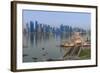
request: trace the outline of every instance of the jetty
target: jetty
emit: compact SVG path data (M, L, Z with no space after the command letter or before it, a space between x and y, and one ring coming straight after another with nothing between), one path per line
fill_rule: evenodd
M90 48L91 46L91 45L90 41L83 39L81 35L80 36L80 32L75 32L72 36L69 41L63 42L62 43L60 46L62 48L67 49L67 50L63 56L63 59L70 59L74 60L72 59L76 60L74 59L79 59L79 55L81 51L81 50L85 48L86 50L86 48Z

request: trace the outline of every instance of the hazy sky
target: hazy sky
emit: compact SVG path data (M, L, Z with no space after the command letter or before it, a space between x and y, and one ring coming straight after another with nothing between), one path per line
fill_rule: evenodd
M35 21L36 20L40 23L47 24L53 26L57 27L55 26L60 27L58 26L62 24L65 25L69 25L73 27L77 27L84 28L85 29L90 28L91 22L91 14L89 13L84 13L80 12L82 13L76 12L60 12L46 11L42 11L28 10L23 10L23 24L29 23L31 21Z

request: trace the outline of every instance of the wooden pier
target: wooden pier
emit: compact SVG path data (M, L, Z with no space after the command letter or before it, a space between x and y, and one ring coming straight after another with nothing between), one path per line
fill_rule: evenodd
M73 60L77 59L81 59L79 57L79 55L82 49L83 51L84 47L86 50L86 48L90 48L91 46L90 42L89 41L85 41L80 35L77 31L71 38L69 42L62 42L64 43L59 46L64 49L70 49L68 50L67 50L65 54L63 55L63 59L73 59L71 60L75 59Z

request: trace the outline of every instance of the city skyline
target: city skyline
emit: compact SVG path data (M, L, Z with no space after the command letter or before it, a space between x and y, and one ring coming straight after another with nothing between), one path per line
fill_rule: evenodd
M24 25L29 22L32 21L36 20L40 22L41 24L45 24L50 25L54 27L59 27L62 23L64 25L68 25L72 27L77 27L85 29L90 29L91 19L91 14L89 13L85 13L71 12L60 12L46 11L37 11L27 10L23 10L23 23Z
M37 21L31 21L25 25L26 26L22 28L26 30L29 32L37 32L35 31L42 32L47 32L52 31L52 32L56 31L60 33L60 32L64 31L67 32L71 32L69 31L73 32L77 31L80 32L78 31L85 32L87 30L80 28L76 27L76 29L74 26L74 28L68 25L64 25L62 24L58 27L54 27L50 25L46 24L42 24Z

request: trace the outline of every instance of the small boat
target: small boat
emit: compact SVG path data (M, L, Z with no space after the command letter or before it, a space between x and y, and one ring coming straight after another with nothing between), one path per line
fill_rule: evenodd
M23 58L24 57L28 56L28 54L23 54Z

